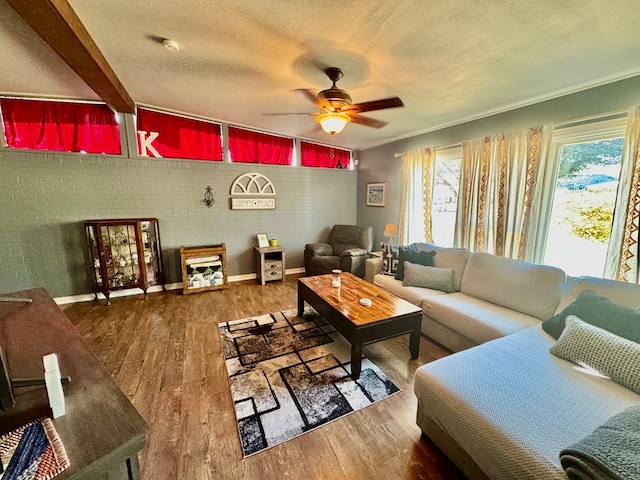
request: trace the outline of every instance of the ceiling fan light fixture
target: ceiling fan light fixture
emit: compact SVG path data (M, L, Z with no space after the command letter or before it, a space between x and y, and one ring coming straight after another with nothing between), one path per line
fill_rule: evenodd
M163 43L164 48L170 52L175 53L179 51L179 45L176 41L169 39L164 39L162 43Z
M329 112L327 113L323 113L317 116L316 120L321 126L323 130L331 135L335 135L336 133L340 133L344 128L351 120L350 116L344 113L336 112Z

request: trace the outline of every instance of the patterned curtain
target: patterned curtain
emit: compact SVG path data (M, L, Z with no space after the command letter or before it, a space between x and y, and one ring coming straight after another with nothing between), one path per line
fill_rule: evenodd
M463 153L461 173L461 190L459 196L454 245L475 251L492 253L496 255L526 260L531 260L541 248L539 242L529 240L530 234L537 238L538 225L532 225L531 218L548 223L548 214L533 199L542 197L540 179L549 174L548 146L551 138L552 126L540 126L517 132L472 140L463 142Z
M432 236L431 207L431 194L433 187L433 175L435 163L435 149L426 148L402 154L402 186L399 234L399 243L404 246L414 242L425 242L433 243Z
M638 268L639 256L638 242L639 238L640 201L640 106L634 106L629 109L628 121L626 130L621 163L621 171L611 237L609 243L605 268L605 277L633 283L640 283Z

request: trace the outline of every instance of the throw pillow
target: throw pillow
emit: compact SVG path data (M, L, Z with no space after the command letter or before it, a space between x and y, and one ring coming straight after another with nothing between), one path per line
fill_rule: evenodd
M543 322L542 326L545 331L555 338L559 338L565 326L565 318L569 315L577 316L586 322L638 343L640 343L640 312L629 307L615 303L591 290L584 290L578 296L574 302L569 305L560 313Z
M640 394L640 344L621 337L601 328L595 326L583 321L578 316L570 315L566 318L566 327L557 342L550 349L550 353L578 365L590 367L619 384L635 392Z
M404 267L404 273L403 286L413 286L433 289L443 291L447 293L451 293L455 292L453 281L453 268L442 268L426 266L405 262Z
M434 266L434 258L437 252L433 251L417 250L414 245L407 247L399 247L398 263L395 280L404 280L404 262L408 262L428 266Z
M383 269L381 273L395 276L397 270L398 260L398 246L393 245L386 243L381 242L380 245L382 254L383 262Z

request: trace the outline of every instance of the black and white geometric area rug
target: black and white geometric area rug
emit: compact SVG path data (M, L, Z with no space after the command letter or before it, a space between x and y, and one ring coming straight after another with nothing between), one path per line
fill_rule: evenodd
M345 415L363 408L400 391L368 358L363 358L360 378L356 382L350 378L350 344L312 309L307 308L301 318L295 309L220 323L219 329L243 452L247 456L284 442Z

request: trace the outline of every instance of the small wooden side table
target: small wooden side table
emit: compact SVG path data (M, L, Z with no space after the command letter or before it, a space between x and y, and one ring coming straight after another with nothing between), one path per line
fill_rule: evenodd
M266 281L280 280L284 281L286 276L285 271L285 248L281 246L259 247L255 246L254 249L256 253L256 269L257 279L261 280L261 285L265 285Z

